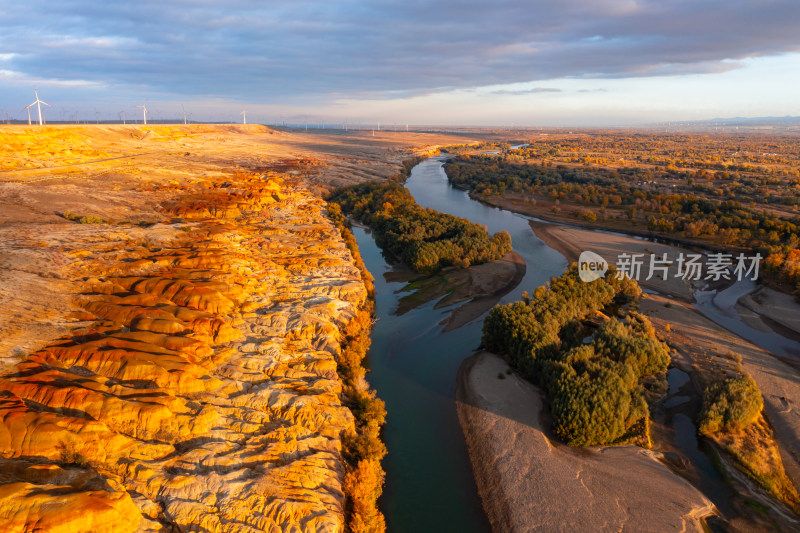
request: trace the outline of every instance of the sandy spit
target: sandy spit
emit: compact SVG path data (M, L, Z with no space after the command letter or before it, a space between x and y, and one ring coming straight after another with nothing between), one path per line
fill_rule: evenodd
M659 462L655 453L633 446L586 448L571 448L550 439L544 397L538 388L513 374L505 375L508 366L499 356L486 352L481 352L465 360L459 371L456 396L459 420L465 435L481 499L494 531L537 532L702 531L701 519L714 513L714 506L703 494Z
M503 296L518 286L524 277L527 269L524 259L516 252L510 251L500 259L491 263L476 266L472 268L471 277L472 285L479 288L484 286L484 291L459 307L452 312L443 331L450 331L461 327L478 318L498 303ZM502 286L496 287L499 274L504 274L500 280Z

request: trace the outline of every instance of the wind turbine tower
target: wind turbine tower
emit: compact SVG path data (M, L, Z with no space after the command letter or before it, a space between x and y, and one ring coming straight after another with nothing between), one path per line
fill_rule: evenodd
M26 109L28 109L29 123L30 125L30 113L29 109L36 104L38 110L38 114L39 126L43 125L43 120L41 108L41 103L49 107L53 107L51 105L39 99L37 89L35 89L35 93L36 99L33 103L27 106Z
M147 123L147 114L146 101L145 104L141 106L135 106L138 108L142 108L143 110L143 124L146 125Z
M245 125L247 124L246 119L246 110L244 110L240 113L243 117L243 124Z

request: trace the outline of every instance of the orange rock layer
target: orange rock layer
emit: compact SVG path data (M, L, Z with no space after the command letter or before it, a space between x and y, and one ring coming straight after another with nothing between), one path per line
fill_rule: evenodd
M337 374L340 331L366 299L365 288L337 229L324 217L324 203L300 187L273 177L237 176L228 181L181 192L164 210L181 236L163 248L144 241L94 246L92 259L77 263L75 275L85 279L84 293L78 296L80 326L67 337L31 355L0 378L0 518L5 531L227 531L342 531L344 471L340 438L354 429L352 413L341 403L341 383Z

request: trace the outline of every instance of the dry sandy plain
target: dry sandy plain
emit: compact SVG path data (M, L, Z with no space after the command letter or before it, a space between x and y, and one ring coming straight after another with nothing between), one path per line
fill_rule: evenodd
M382 179L397 174L400 162L412 152L432 146L470 141L462 137L384 132L373 137L366 132L346 135L339 133L306 135L276 131L260 126L195 126L47 126L44 130L20 126L0 127L0 234L3 252L0 258L0 301L4 310L0 324L0 354L28 354L64 332L62 318L71 310L69 282L58 272L76 260L70 254L82 255L86 239L103 240L108 232L124 232L129 238L169 239L178 230L165 224L144 230L135 224L169 220L160 206L180 191L204 182L220 181L237 172L270 172L302 179L303 186L314 192L366 180ZM62 212L96 217L114 222L132 222L124 225L76 224L62 218Z
M367 290L338 231L326 217L319 192L331 186L391 176L415 149L466 140L460 137L400 133L303 135L256 126L95 126L0 127L0 523L5 531L339 531L344 515L342 434L353 428L353 415L340 399L342 384L335 369L342 329L364 302Z

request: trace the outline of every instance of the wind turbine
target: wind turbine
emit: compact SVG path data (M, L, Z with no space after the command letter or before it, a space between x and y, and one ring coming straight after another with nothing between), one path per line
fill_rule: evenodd
M243 117L243 124L245 125L247 124L246 119L246 111L244 110L240 113Z
M143 110L143 124L146 125L147 123L147 114L146 101L145 104L141 106L135 106L135 107L144 109Z
M187 117L185 109L183 104L181 104L182 110L183 111L184 125L188 124L187 123Z
M43 125L43 121L41 109L41 103L49 107L53 107L51 105L39 99L37 90L35 87L35 92L36 100L25 108L28 109L29 125L30 123L30 113L29 108L35 105L37 106L38 112L39 126Z

